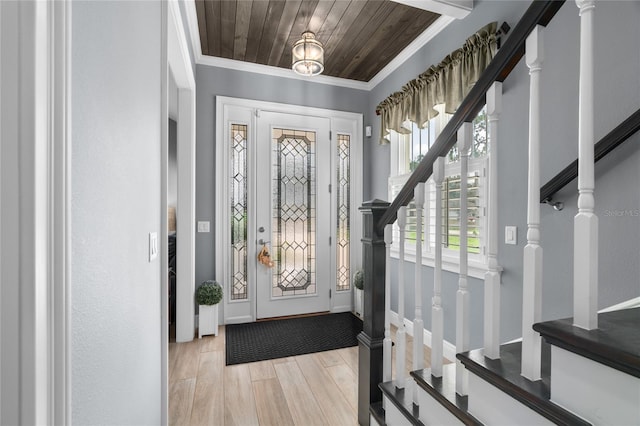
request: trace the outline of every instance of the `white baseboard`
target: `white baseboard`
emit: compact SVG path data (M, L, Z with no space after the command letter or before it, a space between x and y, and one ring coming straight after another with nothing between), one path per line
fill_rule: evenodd
M640 307L640 297L636 297L638 298L631 299L612 306L603 309L597 312L602 313L603 313L633 308Z
M224 320L224 324L236 324L243 323L254 322L254 319L249 315L245 315L247 316L242 316L228 317Z
M456 361L456 350L455 345L445 340L443 342L443 354L446 359L452 362ZM431 347L432 333L425 329L423 331L424 345ZM397 327L400 323L399 318L397 313L393 311L390 311L390 322ZM413 336L413 322L405 318L404 322L407 333L411 336Z
M337 306L333 307L331 311L332 313L351 312L352 310L352 308L350 304L349 305L345 305Z

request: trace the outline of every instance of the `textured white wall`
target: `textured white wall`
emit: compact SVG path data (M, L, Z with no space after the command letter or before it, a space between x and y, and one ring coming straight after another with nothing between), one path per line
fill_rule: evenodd
M159 1L131 2L88 2L73 2L72 55L72 113L73 117L72 208L72 423L77 424L161 424L161 360L160 259L148 263L148 232L160 232L161 176L161 126L167 122L161 119L161 5Z

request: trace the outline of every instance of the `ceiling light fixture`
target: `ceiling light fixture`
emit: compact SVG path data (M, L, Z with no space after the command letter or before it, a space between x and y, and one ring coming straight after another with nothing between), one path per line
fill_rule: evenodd
M321 74L324 69L324 50L322 45L319 41L315 39L315 35L312 31L307 31L302 34L302 38L294 43L292 50L292 69L298 74L308 76L313 76Z

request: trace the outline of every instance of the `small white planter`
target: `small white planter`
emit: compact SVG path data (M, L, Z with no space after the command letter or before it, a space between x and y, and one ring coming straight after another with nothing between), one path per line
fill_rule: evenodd
M218 336L218 304L213 305L199 305L199 318L198 320L199 338L202 338L203 335L212 335Z
M363 302L364 294L363 290L354 287L354 307L355 313L361 317L362 318L364 317L363 306Z

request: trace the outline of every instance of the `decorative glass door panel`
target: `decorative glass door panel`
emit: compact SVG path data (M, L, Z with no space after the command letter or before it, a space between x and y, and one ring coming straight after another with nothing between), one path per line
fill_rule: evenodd
M329 191L331 171L329 131L329 120L321 118L262 112L258 121L256 180L256 225L259 251L264 245L270 254L271 268L262 261L257 264L257 318L291 315L329 310L330 268L330 231L331 215L328 207L331 203ZM327 206L324 212L318 211L318 206Z
M230 185L231 201L230 205L231 231L231 278L232 282L230 300L237 300L247 299L248 294L247 289L248 285L247 280L247 181L247 125L237 124L232 124L231 129L230 169Z
M337 146L336 189L336 202L337 208L336 217L337 221L336 238L336 291L346 291L350 290L351 277L350 256L350 223L351 219L350 214L351 209L350 178L350 135L342 134L337 134Z
M274 128L272 132L273 159L272 186L273 191L272 206L272 243L274 267L272 279L272 297L279 297L297 295L311 295L316 293L315 260L315 220L316 212L315 147L316 133L311 131Z

